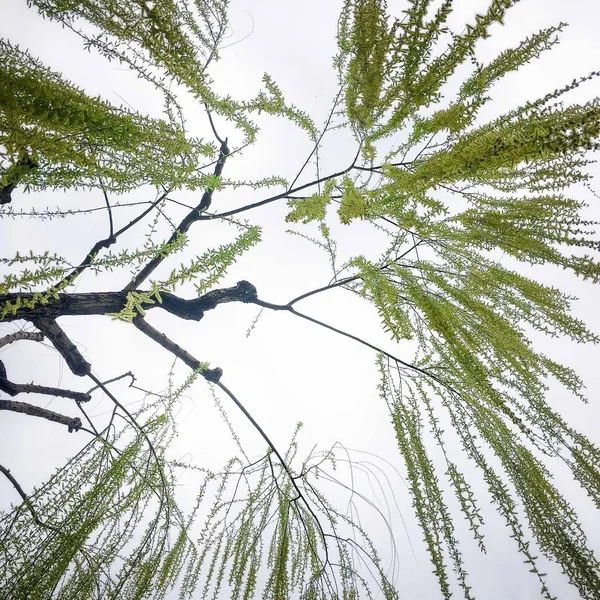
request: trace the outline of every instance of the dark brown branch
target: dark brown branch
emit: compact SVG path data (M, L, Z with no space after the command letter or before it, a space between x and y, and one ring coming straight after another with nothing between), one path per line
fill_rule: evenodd
M24 504L26 505L34 520L38 525L56 532L58 530L40 520L31 502L21 486L11 473L9 469L0 464L0 470L10 482L22 499Z
M352 164L347 168L343 170L321 178L312 181L295 188L291 188L281 193L257 202L221 213L216 214L200 215L197 220L209 220L227 217L241 213L276 201L288 197L289 195L330 180L344 175L354 168L354 163L358 157L358 153Z
M129 376L132 380L129 387L131 387L136 380L136 379L132 372L130 371L120 375L107 380L101 383L105 386L109 384L124 378ZM91 394L94 391L100 387L99 385L95 385L87 391L87 394Z
M112 210L106 189L100 180L100 184L102 189L105 202L107 209L109 220L109 238L114 238L114 224L113 219Z
M95 243L81 263L76 267L58 283L54 287L60 288L73 280L81 274L85 269L93 264L94 258L101 249L109 247L114 244L119 236L132 227L154 209L166 197L168 192L161 194L156 200L152 202L148 208L115 233L113 231L113 226L112 213L106 192L104 192L107 208L109 211L109 223L110 231L108 237Z
M0 348L20 340L27 340L41 342L44 338L43 333L39 332L33 332L19 331L12 334L7 335L0 339Z
M38 309L41 314L32 319L35 325L51 342L67 363L70 369L75 375L82 376L86 375L91 371L91 366L85 359L75 345L58 325L54 319L47 316L42 316L44 312ZM38 308L44 308L44 305ZM19 318L28 318L23 316Z
M176 241L179 236L186 233L193 223L199 220L202 213L208 209L211 205L214 188L208 187L203 194L200 203L188 213L173 232L167 243L169 245ZM135 289L148 278L153 271L159 266L166 256L157 256L147 263L143 268L130 282L124 289L124 291L130 291ZM229 150L226 138L221 145L219 158L216 163L213 175L217 177L221 175L226 159L229 154Z
M6 315L4 321L27 319L37 324L44 319L51 321L61 316L104 315L110 313L118 313L126 306L128 291L117 292L71 293L59 293L56 298L49 298L45 304L37 303L33 308L21 307L15 313ZM146 310L161 308L183 319L198 321L203 318L205 311L213 309L220 304L230 302L252 302L256 296L256 288L248 281L240 281L233 287L212 290L197 298L187 300L167 292L161 292L162 303L142 303L142 308ZM33 301L34 294L15 293L0 295L0 304L9 301L14 303L19 296L23 305L28 301ZM45 330L38 326L53 341L51 335Z
M141 331L164 348L180 359L193 370L199 370L203 364L174 342L170 340L167 336L150 325L146 320L141 317L137 317L133 319L133 324ZM219 367L214 369L203 369L202 376L209 381L217 383L222 375L222 371Z
M7 182L4 186L0 187L0 205L7 204L12 201L12 193L23 177L28 171L34 171L39 166L26 152L16 163L7 169L7 171L2 175Z
M15 396L21 393L32 393L69 398L79 402L88 402L92 397L87 393L80 392L64 389L33 384L20 384L9 381L6 375L6 370L1 360L0 362L0 389L11 396Z
M211 128L215 137L219 143L219 144L223 145L225 143L218 134L215 127L212 117L211 113L206 104L204 104L205 110L208 117Z
M42 418L64 425L68 427L69 432L78 431L82 425L81 419L70 417L39 407L25 403L9 400L0 399L0 410L7 410Z

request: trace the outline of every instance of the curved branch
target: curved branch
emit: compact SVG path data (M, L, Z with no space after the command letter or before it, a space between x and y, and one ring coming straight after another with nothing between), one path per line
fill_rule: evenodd
M20 340L27 340L40 342L44 339L44 335L40 332L35 332L19 331L14 333L7 335L0 339L0 348Z

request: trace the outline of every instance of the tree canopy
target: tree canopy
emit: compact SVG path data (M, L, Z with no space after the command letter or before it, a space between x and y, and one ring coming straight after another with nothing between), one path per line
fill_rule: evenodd
M7 332L0 340L0 410L18 414L24 432L32 420L45 419L54 431L62 425L77 441L77 450L45 483L26 491L9 457L0 459L0 470L22 501L0 515L0 597L15 598L398 598L402 567L395 557L402 537L386 513L399 494L409 494L441 596L474 598L464 544L487 550L482 504L492 503L544 598L556 597L540 561L555 562L580 598L600 599L600 565L582 522L568 497L569 482L553 476L561 468L600 511L600 446L569 422L572 402L587 402L583 379L544 347L544 337L596 345L600 337L574 313L571 290L545 283L542 274L565 271L594 285L600 281L599 243L584 198L595 198L590 167L600 143L600 98L571 101L579 86L592 86L600 71L574 72L572 81L490 116L494 85L552 51L567 25L561 22L533 32L518 43L482 60L481 49L509 18L519 0L494 0L457 27L453 1L410 0L398 8L380 0L346 0L340 6L331 76L335 92L326 115L308 114L268 73L244 96L222 68L231 8L227 0L28 0L29 9L80 41L92 56L133 74L160 109L152 111L91 93L9 38L0 40L0 220L27 236L28 219L88 223L83 256L62 255L60 239L0 258L0 319ZM281 313L371 353L365 372L378 373L378 401L388 409L390 426L380 434L394 437L399 451L394 469L406 479L406 489L386 478L372 460L341 445L302 453L300 422L285 446L255 416L242 385L193 342L224 304L256 308L248 335L260 329L269 312ZM321 252L331 280L315 281L298 268L299 294L282 300L268 295L249 274L258 269L275 279L259 242L272 234ZM220 446L203 449L219 457L221 467L177 455L182 403L188 394L199 404L212 397L237 455L227 461ZM146 387L144 372L132 371L109 337L117 327L148 338L165 363L163 388ZM33 383L18 383L10 360L27 343L50 343L73 376L68 387L40 385L49 368L39 363L29 370ZM380 328L357 335L355 321L329 321L305 306L336 292L340 315L345 302L367 304L377 313ZM106 356L97 357L72 338L75 324L83 328L104 318ZM292 367L285 393L313 371L309 358ZM270 157L261 145L262 129L281 134ZM308 150L302 162L287 165L286 151L295 143ZM355 470L372 476L371 491L354 488ZM243 376L272 384L269 367ZM555 408L547 396L560 385L565 407ZM100 396L108 411L98 414L88 407ZM256 215L283 206L266 225ZM96 362L112 364L110 377L100 376ZM261 440L259 453L246 444L250 434ZM63 397L50 411L39 399ZM254 430L239 433L237 414ZM362 519L360 502L378 518ZM59 205L55 210L40 205L43 196ZM381 547L381 532L388 527L391 541ZM190 323L171 335L173 321ZM360 378L362 374L338 372L335 377ZM13 397L37 394L31 403ZM318 91L319 80L301 83Z

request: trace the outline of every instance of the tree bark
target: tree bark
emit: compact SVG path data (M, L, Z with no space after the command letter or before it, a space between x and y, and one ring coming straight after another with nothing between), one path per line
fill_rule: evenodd
M50 298L43 304L39 301L31 308L22 306L13 313L5 314L4 322L25 319L34 322L42 332L50 338L51 336L41 319L53 320L61 316L101 315L120 312L126 306L128 291L117 291L115 292L68 293L59 293L56 298ZM197 298L188 300L167 292L161 292L162 303L142 303L143 310L161 308L181 318L198 321L203 318L205 311L213 309L220 304L228 302L253 302L257 295L256 288L248 281L239 281L235 287L212 290ZM14 303L19 296L22 301L34 301L34 294L29 293L0 294L0 306L8 301Z
M8 410L42 418L68 426L69 432L77 431L81 428L82 424L81 419L66 416L49 410L25 403L8 400L0 400L0 410Z

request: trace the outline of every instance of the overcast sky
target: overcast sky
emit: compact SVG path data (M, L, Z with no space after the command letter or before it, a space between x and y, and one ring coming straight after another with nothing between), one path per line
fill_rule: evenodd
M198 358L224 369L223 380L240 398L278 446L285 447L297 421L306 423L300 441L305 454L315 444L324 449L336 441L382 456L400 468L401 464L386 408L377 395L373 352L285 314L264 312L250 338L245 334L258 312L255 306L232 304L219 307L199 323L181 322L169 315L151 313L149 321ZM319 125L325 119L337 84L331 67L339 2L301 2L232 0L232 31L214 75L218 90L243 98L259 90L262 73L267 71L280 86L287 99L309 113ZM523 0L509 12L505 28L495 27L492 38L479 48L481 62L543 27L568 21L561 45L517 74L509 76L493 88L494 103L486 109L485 118L499 114L525 99L538 97L599 67L600 38L597 34L600 6L596 0ZM158 117L161 101L130 73L82 50L80 41L55 24L41 19L21 0L0 0L0 32L91 93L118 104L125 102ZM286 234L284 202L249 213L248 218L263 227L263 242L239 261L222 284L226 286L244 278L255 284L261 299L281 303L330 281L327 256L302 239ZM61 325L76 342L104 380L131 369L145 388L163 389L173 358L129 326L103 317L61 319ZM69 435L60 427L4 412L0 416L0 462L9 468L27 491L44 479L87 440L82 433ZM488 555L480 555L467 536L462 547L476 597L492 600L538 598L538 583L527 571L505 526L492 507L483 505ZM52 221L0 219L0 257L48 249L79 262L96 239L107 234L106 214L100 213ZM176 450L198 464L220 465L234 451L205 383L198 383L181 406L181 431ZM266 118L257 145L226 166L227 176L240 179L275 174L292 178L310 150L310 144L289 125ZM590 404L585 406L559 389L552 388L548 399L578 428L600 444L599 349L537 338L546 353L579 370L588 385ZM397 516L393 520L401 568L398 584L402 598L437 598L437 585L401 478L391 475L407 531ZM339 289L304 302L302 310L391 350L394 346L381 331L375 310ZM52 348L24 342L0 351L12 380L85 389ZM536 269L535 276L581 298L574 310L598 332L599 291L561 272ZM29 196L14 192L14 208L95 207L104 202L97 192L42 193ZM600 553L600 521L589 500L572 485L564 471L555 475L579 512L593 547ZM349 138L333 133L321 156L324 173L346 167L356 151ZM213 224L198 223L192 234L190 251L198 252L233 239L235 229ZM339 227L341 256L356 254L357 235L366 253L371 238L356 225L351 234ZM212 208L225 209L238 206L256 197L251 192L226 190L215 195ZM579 597L554 568L541 561L542 571L548 571L552 592L564 599ZM263 443L231 406L229 414L253 453L260 454ZM111 281L84 275L77 291L97 290L127 282L127 272ZM457 25L485 6L487 1L461 0L452 21ZM209 135L202 112L190 106L188 116L191 129ZM7 480L0 480L0 508L19 499ZM600 92L596 83L578 89L568 101L582 100ZM41 404L63 413L68 399L45 400ZM134 213L115 209L116 227L127 223ZM115 388L128 403L140 400L118 384ZM92 412L99 415L110 408L101 397ZM591 214L600 219L600 208L588 192ZM222 135L235 136L226 123L217 123ZM198 198L182 191L176 198L192 203ZM0 334L15 331L15 324L0 324ZM141 191L132 198L151 199L150 191ZM133 246L134 233L123 243ZM177 374L184 379L187 370L179 368Z

